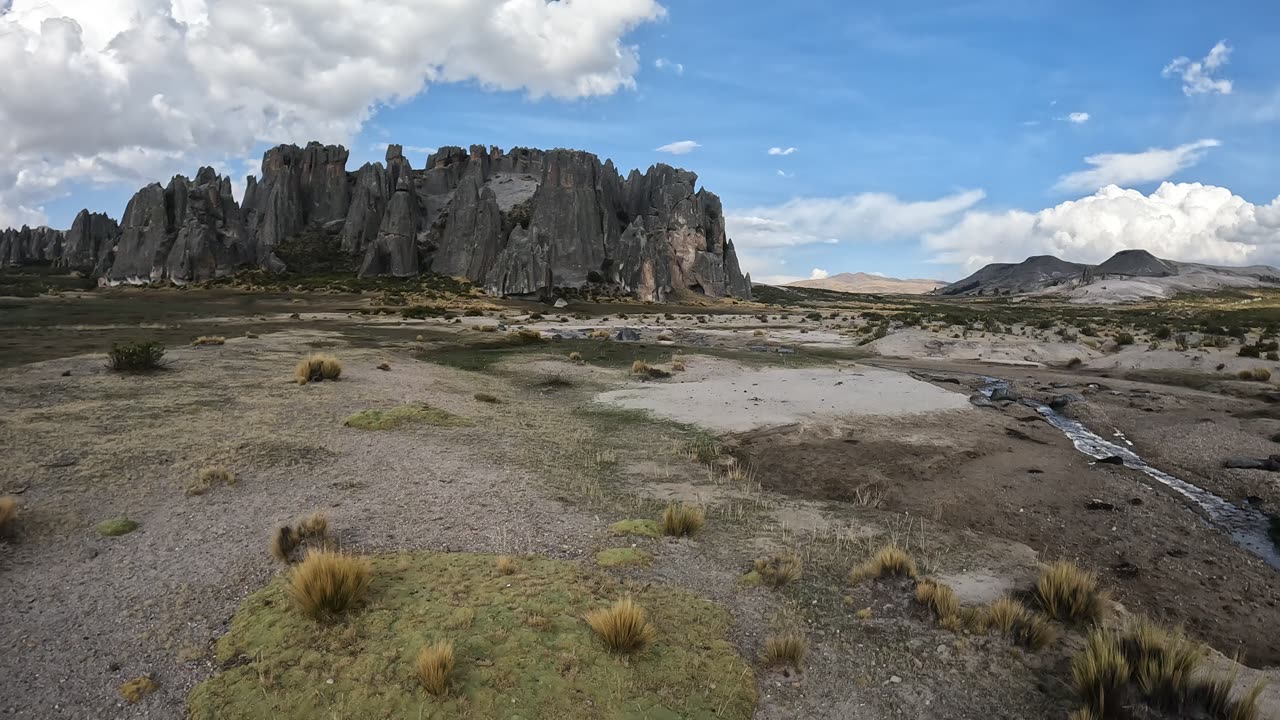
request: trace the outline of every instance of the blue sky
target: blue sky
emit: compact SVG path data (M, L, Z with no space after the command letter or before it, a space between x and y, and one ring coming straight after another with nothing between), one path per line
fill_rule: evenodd
M380 160L387 141L414 147L473 144L580 148L611 158L625 171L663 161L688 168L724 200L745 265L758 278L808 277L813 269L955 279L985 261L1019 259L1041 249L1095 262L1125 245L1144 243L1180 260L1272 262L1280 259L1280 231L1265 223L1245 240L1224 221L1205 225L1194 218L1199 195L1153 198L1160 182L1199 183L1223 191L1209 201L1215 215L1257 214L1280 195L1280 8L1272 1L1210 3L995 1L882 2L667 0L664 18L637 23L620 37L639 56L632 87L576 99L532 98L528 89L491 90L475 79L430 83L423 92L403 102L376 101L353 138L339 131L321 139L349 144L352 170L365 160ZM51 225L66 227L77 209L88 204L118 217L137 182L98 185L72 180L41 204ZM1144 199L1039 216L1062 203L1096 194L1100 181L1062 179L1090 168L1086 156L1121 154L1107 168ZM1221 41L1225 61L1209 72L1209 90L1185 92L1184 66L1162 73L1177 57L1201 63ZM247 153L194 150L181 155L192 166L215 162L240 177ZM656 149L682 140L698 143L694 150L677 156ZM1143 229L1119 237L1106 229L1118 222ZM1145 151L1185 149L1164 163ZM915 204L955 200L944 210ZM1162 234L1150 224L1168 221L1172 230ZM251 146L254 155L269 144L262 138ZM410 156L420 168L424 153Z

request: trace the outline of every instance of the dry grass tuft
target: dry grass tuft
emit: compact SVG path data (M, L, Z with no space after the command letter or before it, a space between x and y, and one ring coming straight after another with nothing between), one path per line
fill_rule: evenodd
M1067 720L1102 720L1088 708L1079 708L1069 715Z
M1129 623L1120 639L1121 647L1130 665L1144 700L1150 705L1159 709L1173 711L1181 709L1188 701L1193 681L1204 657L1203 648L1189 639L1180 631L1169 631L1143 619Z
M673 336L669 333L663 332L658 335L657 340L663 342L670 342L674 340Z
M762 330L758 329L753 332L753 336L760 337L764 336L765 334L766 333Z
M585 363L585 362L580 352L574 351L569 353L568 358L569 361L575 364L581 365Z
M512 556L506 555L502 555L497 557L495 564L497 571L502 575L512 575L517 571L518 567L516 560Z
M225 337L219 336L199 336L190 344L193 346L219 346L224 345L226 341Z
M606 340L610 339L610 334L608 330L602 329L597 329L592 331L589 335L589 339L601 339Z
M273 534L269 548L272 556L278 560L287 563L291 562L292 554L299 544L299 540L291 527L286 525L278 528Z
M992 626L999 630L1003 634L1008 635L1012 633L1016 625L1029 614L1027 608L1009 595L1004 595L992 603L988 609L988 615Z
M799 672L807 652L807 641L804 635L799 632L792 631L767 636L761 654L761 660L766 666L773 667L790 666Z
M1105 720L1126 716L1122 714L1130 703L1127 685L1131 676L1131 670L1115 634L1101 629L1095 629L1089 632L1085 647L1070 663L1074 688L1088 710L1096 716Z
M1059 637L1058 629L1045 617L1032 611L1010 596L1006 595L993 602L984 612L987 626L1010 638L1014 642L1038 651L1056 642Z
M1094 573L1083 570L1073 563L1066 561L1058 561L1043 571L1036 583L1035 596L1048 616L1059 621L1092 624L1100 623L1105 613L1106 597L1098 588L1097 579Z
M418 678L428 693L438 696L445 695L448 691L450 680L455 668L455 655L453 641L443 640L423 647L419 652L416 663L416 669Z
M632 374L639 375L647 375L651 372L652 368L648 363L643 360L634 360L631 369Z
M119 689L119 693L129 704L136 704L142 701L146 697L158 689L158 685L150 676L140 676L123 684Z
M491 394L482 392L474 393L474 399L478 401L493 404L500 404L501 400L497 397Z
M755 560L754 567L764 583L774 587L781 587L798 578L801 574L803 565L800 557L792 553L783 553Z
M653 641L656 633L648 621L644 610L633 602L629 596L616 602L609 608L590 611L585 616L586 622L611 651L622 653L630 653L642 650Z
M896 545L890 544L879 549L868 561L851 571L849 580L856 583L866 579L888 577L899 577L916 578L918 574L918 568L916 563L909 553Z
M19 507L17 499L11 496L0 497L0 533L8 532L19 515Z
M383 371L391 371L391 365L387 362L383 362L376 366L376 369Z
M287 591L296 608L304 614L317 620L331 619L356 606L364 597L372 581L372 566L366 558L331 550L311 550L303 561L292 569L288 582Z
M661 517L660 525L664 535L673 536L691 536L700 530L705 522L705 512L701 507L680 502L674 502L667 505Z
M1237 696L1232 692L1238 677L1238 667L1228 672L1217 672L1195 683L1190 690L1190 695L1196 704L1200 705L1212 718L1223 720L1258 720L1259 716L1258 700L1265 686L1265 681L1258 681L1247 691Z
M1261 367L1257 367L1250 370L1251 377L1253 380L1261 382L1267 382L1271 379L1272 375L1271 371L1269 369Z
M187 496L201 495L207 492L216 485L221 484L230 486L235 484L236 479L234 474L223 466L211 466L199 470L196 477L186 488Z
M326 514L316 511L299 522L297 526L297 534L301 540L309 542L322 543L327 540L328 530L328 520Z
M317 353L310 355L298 363L295 368L295 378L298 384L306 384L310 382L318 382L324 380L335 381L339 379L342 371L342 366L335 356L325 353Z
M680 355L675 355L672 360L671 367L673 372L684 372L686 368L685 358Z
M854 616L861 620L866 620L870 619L873 615L873 611L870 607L866 607L857 611Z

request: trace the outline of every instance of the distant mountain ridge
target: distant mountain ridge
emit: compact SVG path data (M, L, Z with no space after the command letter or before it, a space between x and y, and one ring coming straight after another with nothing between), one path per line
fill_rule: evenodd
M874 293L923 294L931 292L946 285L944 281L928 279L900 279L860 272L854 273L841 273L824 278L793 281L785 286L853 293Z
M1225 288L1280 287L1280 269L1268 266L1226 267L1159 259L1145 249L1122 250L1099 265L1069 262L1053 256L1033 256L1020 263L996 263L987 265L971 275L938 290L938 294L952 296L993 296L1040 294L1066 296L1074 301L1104 303L1167 297L1180 292L1204 292Z

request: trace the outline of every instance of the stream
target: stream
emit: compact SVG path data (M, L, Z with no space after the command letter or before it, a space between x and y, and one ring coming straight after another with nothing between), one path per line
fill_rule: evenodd
M1280 552L1269 536L1270 518L1267 514L1247 507L1242 507L1191 483L1148 465L1138 454L1128 447L1105 439L1087 428L1080 422L1066 417L1046 405L1023 398L1022 403L1033 408L1052 425L1064 433L1070 439L1077 450L1095 459L1119 457L1125 466L1142 472L1173 491L1194 507L1206 521L1227 533L1237 544L1258 556L1274 568L1280 569ZM1004 381L988 377L981 391L988 398L996 388L1008 385Z

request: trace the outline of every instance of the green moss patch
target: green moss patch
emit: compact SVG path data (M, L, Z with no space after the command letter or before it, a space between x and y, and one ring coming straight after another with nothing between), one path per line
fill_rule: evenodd
M114 537L125 535L131 533L139 527L137 521L122 517L103 521L97 525L97 532L103 536Z
M629 519L613 523L609 528L610 532L616 535L635 535L656 538L661 537L661 531L657 522L650 519Z
M595 556L597 564L603 567L612 567L634 565L647 565L652 559L651 553L635 548L611 548L597 552Z
M756 679L724 635L730 621L724 608L679 590L652 586L636 597L656 629L656 640L645 652L625 658L609 653L581 618L586 611L608 605L626 591L618 582L570 563L523 557L515 575L498 574L493 555L419 553L373 557L374 580L365 606L332 625L317 624L290 608L281 578L246 599L233 618L230 631L216 646L222 672L195 688L189 700L189 717L195 720L220 718L298 720L326 717L375 718L591 718L673 720L677 718L750 718L754 709ZM421 646L441 638L454 641L457 665L448 697L430 697L414 677L414 661ZM465 609L473 611L464 624L456 619Z
M366 430L389 430L412 424L424 424L448 427L470 426L474 424L469 420L443 410L425 405L405 405L386 410L366 410L353 414L344 421L345 426Z

